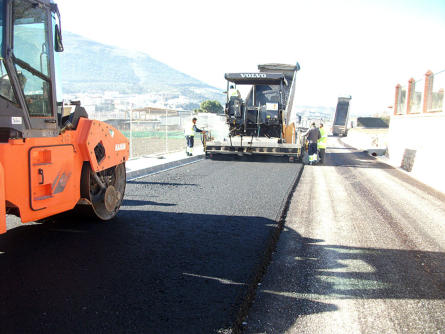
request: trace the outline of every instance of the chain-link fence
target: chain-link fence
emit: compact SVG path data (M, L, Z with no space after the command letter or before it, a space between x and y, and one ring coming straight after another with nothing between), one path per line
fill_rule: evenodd
M196 117L198 120L196 125L199 129L206 130L210 138L223 138L228 131L224 116L220 116L215 114L201 113L196 114L190 111L183 111L160 108L132 108L122 111L105 111L101 110L97 111L91 107L87 108L90 118L103 121L113 126L123 133L130 140L130 158L149 156L162 155L186 150L185 127L192 127L192 118ZM202 135L197 133L195 137L195 143L194 147L199 150L203 146Z

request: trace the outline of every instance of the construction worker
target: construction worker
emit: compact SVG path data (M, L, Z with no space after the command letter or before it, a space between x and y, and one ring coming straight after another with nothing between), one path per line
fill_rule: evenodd
M318 156L317 147L317 143L318 141L321 137L320 131L316 126L315 122L313 122L310 129L304 134L308 142L308 146L309 164L312 165L316 164Z
M186 126L185 131L185 135L187 143L187 147L186 150L187 156L192 156L193 154L194 139L195 133L201 133L205 134L206 132L196 127L197 118L195 116L192 120L192 125L190 125Z
M319 129L321 137L318 141L318 146L319 156L320 158L319 163L322 164L324 163L326 146L327 146L327 138L328 136L323 124L322 122L319 127Z
M240 98L241 96L241 95L239 91L234 84L231 84L229 87L229 98L234 97Z

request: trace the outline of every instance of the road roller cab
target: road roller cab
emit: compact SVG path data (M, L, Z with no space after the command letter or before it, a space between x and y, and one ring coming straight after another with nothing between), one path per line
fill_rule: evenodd
M1 45L0 76L0 232L6 232L6 213L15 214L25 222L38 220L79 207L89 209L92 215L104 220L112 219L119 209L125 190L125 163L129 155L128 140L117 130L105 123L89 119L85 109L77 102L63 104L61 93L57 53L63 51L60 15L56 4L48 0L0 0L0 39Z

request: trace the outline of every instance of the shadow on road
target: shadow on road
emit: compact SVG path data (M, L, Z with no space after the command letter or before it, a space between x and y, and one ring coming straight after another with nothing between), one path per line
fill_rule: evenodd
M253 275L257 270L271 235L276 228L276 221L259 217L213 215L131 210L124 207L113 221L102 223L67 218L63 221L17 227L0 236L0 317L3 332L8 333L189 333L212 333L232 327Z
M323 240L305 238L293 230L285 228L280 237L281 239L294 240L295 247L290 251L286 249L285 255L274 258L274 266L263 286L257 293L257 299L253 308L255 318L250 320L248 333L266 332L271 333L284 333L294 325L300 316L338 310L335 300L342 299L400 299L445 300L445 253L437 252L351 247L321 244ZM265 321L259 323L255 322L257 316L264 315Z
M124 199L123 204L125 206L175 206L178 204L168 203L163 203L151 201L140 200Z
M212 215L129 210L123 209L115 220L105 223L95 223L70 219L53 223L16 227L0 237L0 266L2 274L0 281L0 319L5 333L47 333L51 332L78 333L116 333L121 332L144 333L213 333L231 326L254 273L257 269L270 236L277 222L259 217ZM285 259L286 270L273 273L274 288L259 291L257 296L268 295L272 301L267 310L272 314L284 312L289 315L276 332L281 333L294 324L298 316L337 310L336 304L322 299L445 299L445 253L322 245L323 240L307 239L287 227L280 237L295 240L296 247Z

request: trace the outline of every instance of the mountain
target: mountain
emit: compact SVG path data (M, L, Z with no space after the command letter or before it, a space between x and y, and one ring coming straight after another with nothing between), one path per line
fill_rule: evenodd
M127 50L112 46L102 44L72 33L64 31L63 39L65 51L60 54L60 63L62 75L62 86L65 94L101 94L112 91L127 95L142 94L150 94L162 96L164 100L169 98L178 100L190 105L188 109L192 106L198 106L200 102L209 99L223 102L224 96L220 90L172 68L152 58L146 54L139 52Z
M333 116L335 112L335 107L320 106L298 105L293 108L295 109L297 114L310 119L317 119L330 120Z

